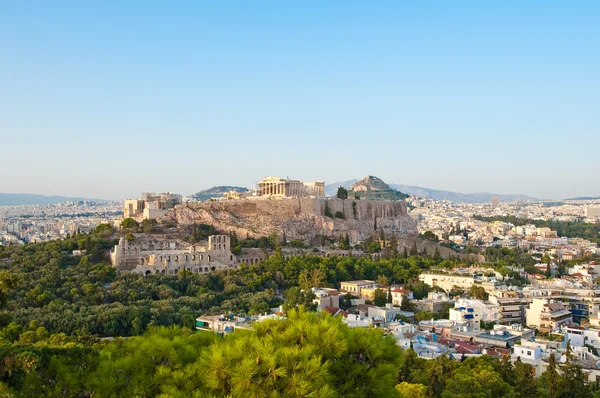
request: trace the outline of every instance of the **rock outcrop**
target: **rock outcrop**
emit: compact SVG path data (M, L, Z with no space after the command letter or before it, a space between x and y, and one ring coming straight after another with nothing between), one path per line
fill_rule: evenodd
M351 198L357 196L361 198L377 200L381 199L388 200L401 200L405 199L409 196L393 189L387 184L379 178L374 176L369 175L353 184L348 188L348 192Z
M309 243L322 236L336 238L347 233L352 241L363 240L381 229L389 236L391 234L406 235L417 233L416 223L408 215L405 201L320 199L314 198L279 198L259 200L246 199L238 200L187 204L178 206L171 210L166 217L181 225L200 224L209 224L221 231L235 233L240 237L260 237L275 233L288 239L298 239Z

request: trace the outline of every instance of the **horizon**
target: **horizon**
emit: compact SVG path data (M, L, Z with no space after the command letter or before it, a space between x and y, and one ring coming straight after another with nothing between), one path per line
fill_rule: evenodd
M24 192L0 192L0 195L36 195L48 197L61 197L76 198L90 200L120 201L127 199L131 199L139 197L142 192L168 192L176 194L180 194L185 197L193 195L197 193L219 187L228 186L246 188L250 190L255 189L255 185L229 184L225 183L204 187L191 191L179 192L171 190L154 190L150 189L138 192L127 197L118 198L96 197L89 197L77 194L73 195L59 194L51 194ZM388 185L402 185L431 190L448 192L466 195L485 194L511 196L527 196L533 199L542 201L557 200L567 200L575 197L569 197L541 198L521 192L490 192L484 191L462 192L435 188L418 185L405 184L400 182L381 180ZM365 177L370 176L379 177L372 174L368 174L363 177L347 179L342 179L331 182L325 181L325 186L341 184L351 181L358 181ZM594 195L582 195L577 197L591 197Z
M338 175L362 175L364 168L387 182L461 193L521 194L537 198L558 199L600 195L597 149L600 142L599 126L600 54L596 49L600 36L600 3L590 1L562 4L535 1L527 4L385 3L379 6L339 3L184 4L177 8L161 4L104 2L100 4L32 1L7 4L0 16L0 32L5 49L0 56L0 80L4 94L0 100L0 137L5 146L0 177L2 191L114 200L135 197L144 191L192 193L218 185L252 186L266 175L290 176L302 180L346 181Z

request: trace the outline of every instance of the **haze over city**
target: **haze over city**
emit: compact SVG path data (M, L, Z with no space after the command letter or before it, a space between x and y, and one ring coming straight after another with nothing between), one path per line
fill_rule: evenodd
M0 16L0 87L0 133L5 167L0 169L0 191L117 199L134 196L145 190L191 193L216 185L252 186L267 174L333 182L374 174L389 182L462 192L521 193L542 199L600 195L598 156L599 133L600 5L593 1L554 3L540 1L508 4L440 2L425 7L415 2L358 3L288 2L205 4L192 2L176 7L155 2L97 3L39 2L7 2Z

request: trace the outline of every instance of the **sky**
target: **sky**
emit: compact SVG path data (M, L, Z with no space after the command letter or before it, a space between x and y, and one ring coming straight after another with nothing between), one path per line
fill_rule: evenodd
M251 186L266 175L333 182L375 175L389 182L462 192L520 193L550 199L600 194L600 1L408 1L188 1L3 1L0 22L0 192L35 193L114 199L139 196L141 191L167 191L188 194L217 185Z

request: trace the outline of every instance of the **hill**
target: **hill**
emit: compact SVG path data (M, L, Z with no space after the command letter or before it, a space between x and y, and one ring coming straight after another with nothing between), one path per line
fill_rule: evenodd
M407 199L408 195L393 189L387 184L379 178L374 176L369 175L351 185L348 189L349 196L352 197L356 195L363 198L374 200L382 199L387 200L402 200Z
M98 199L82 198L76 197L54 196L49 196L34 194L3 193L0 193L0 205L37 205L56 204L65 202L80 201L102 201Z
M500 198L501 202L512 202L517 200L530 201L536 201L539 200L528 195L512 194L476 193L472 193L468 194L449 191L439 190L407 185L389 183L390 188L409 194L424 198L436 200L447 200L458 203L486 203L490 202L492 197L496 196ZM325 192L328 195L335 195L339 186L343 186L344 188L348 188L358 180L354 179L349 181L338 182L326 185Z
M382 230L388 235L412 235L418 232L414 220L408 215L407 206L404 201L368 200L353 200L309 198L283 198L279 200L250 200L246 199L227 201L208 201L177 206L165 216L165 220L178 225L211 225L217 230L243 237L258 238L275 234L279 236L285 235L288 240L300 240L306 243L317 241L322 237L335 239L347 234L352 242L363 241L373 235L375 222L377 226L377 231Z
M600 197L591 197L588 196L584 197L578 197L566 199L565 200L581 201L592 200L599 200L600 198Z
M245 187L231 186L217 186L200 191L191 196L196 199L201 201L208 200L214 198L221 197L225 193L231 191L242 192L246 192L249 190Z

